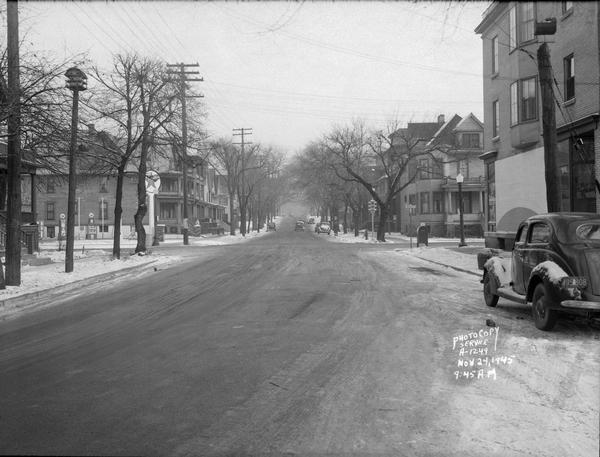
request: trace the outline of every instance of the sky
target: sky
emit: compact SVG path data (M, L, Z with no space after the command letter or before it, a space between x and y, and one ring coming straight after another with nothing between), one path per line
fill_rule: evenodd
M171 63L198 63L199 76L205 81L191 83L204 96L205 126L212 138L232 138L233 128L252 128L251 142L274 146L287 153L296 153L335 126L348 124L355 119L363 119L372 127L383 128L391 121L436 122L438 114L466 116L470 111L483 121L482 56L481 38L473 32L489 2L224 2L97 1L51 2L19 2L20 35L33 49L48 52L60 60L72 60L75 55L85 52L90 62L109 69L114 53L133 51ZM86 63L75 62L84 72Z

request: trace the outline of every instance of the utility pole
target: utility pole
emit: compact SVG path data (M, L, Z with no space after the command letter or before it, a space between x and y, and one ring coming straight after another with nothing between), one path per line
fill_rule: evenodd
M233 144L241 145L241 171L240 178L241 182L240 189L245 193L245 155L244 148L245 144L253 144L250 142L245 142L245 135L252 135L252 128L233 128L233 136L241 136L241 142L237 143L234 142ZM246 234L245 219L246 205L245 203L242 205L240 205L240 230L243 236ZM244 199L245 195L238 195L240 202Z
M560 191L559 186L560 180L556 161L557 149L557 139L554 100L554 95L552 85L552 68L550 58L550 52L547 43L542 43L537 52L538 68L541 94L542 108L542 122L544 149L544 154L547 208L548 212L556 212L560 210Z
M179 75L180 89L180 99L182 107L182 149L181 153L182 163L183 208L183 226L182 230L183 238L183 245L189 245L189 234L188 229L189 225L188 216L187 181L187 124L186 101L186 97L203 97L201 96L186 96L187 82L198 81L202 82L204 78L190 78L189 75L199 74L199 71L189 70L185 70L190 67L199 67L199 63L191 64L177 63L179 64L166 64L170 68L178 68L178 70L168 70L167 72L171 74L175 74Z
M560 177L558 171L556 158L557 154L557 140L555 106L555 98L552 85L553 83L552 66L550 58L550 52L547 43L543 42L537 50L537 55L538 73L541 93L542 109L542 122L544 150L544 158L546 189L547 212L555 212L560 211L560 204L561 200L560 191ZM556 32L556 18L548 18L543 21L534 23L534 36L543 36L554 35Z
M7 206L6 251L6 285L17 286L21 285L21 244L20 240L21 222L21 187L20 176L21 162L20 139L20 88L19 55L18 10L18 1L10 0L7 3L7 33L8 83L8 110L7 171L7 195L8 199Z

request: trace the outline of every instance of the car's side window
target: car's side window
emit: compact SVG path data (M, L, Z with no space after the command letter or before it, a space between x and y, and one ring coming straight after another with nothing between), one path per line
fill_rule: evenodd
M548 243L550 240L550 228L547 224L543 223L535 223L532 227L530 234L529 243Z
M517 243L524 243L525 241L526 236L527 232L527 227L528 226L524 225L523 226L522 225L517 233L516 238L515 237Z

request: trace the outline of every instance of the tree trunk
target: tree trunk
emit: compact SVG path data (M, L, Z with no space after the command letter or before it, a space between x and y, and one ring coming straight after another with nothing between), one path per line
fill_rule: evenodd
M385 225L388 215L388 210L387 206L382 207L381 205L379 208L380 212L379 221L379 225L377 231L377 240L381 242L385 242Z
M121 228L122 206L124 176L125 164L121 164L118 168L117 173L117 179L115 199L114 220L114 228L113 251L113 259L120 259L120 246Z
M246 232L246 205L241 201L239 201L240 220L239 223L240 232L242 236L245 236Z
M230 218L230 222L229 220L230 226L230 235L233 236L235 235L234 216L234 198L235 194L230 191L229 194L229 198Z
M347 223L348 209L348 205L346 202L344 208L343 228L343 233L346 234L347 234Z
M141 150L140 161L138 173L137 196L138 196L138 208L135 214L134 219L137 236L137 244L135 249L135 253L146 252L146 234L143 223L143 220L147 213L148 208L145 181L147 170L147 158L149 142L146 134L142 141ZM184 198L186 198L185 191L184 192Z

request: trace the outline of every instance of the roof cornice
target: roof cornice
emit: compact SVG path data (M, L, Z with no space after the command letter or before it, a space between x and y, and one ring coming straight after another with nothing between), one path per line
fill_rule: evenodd
M494 1L483 14L483 18L481 22L475 29L475 33L481 34L491 26L497 19L507 8L510 4L510 2Z

